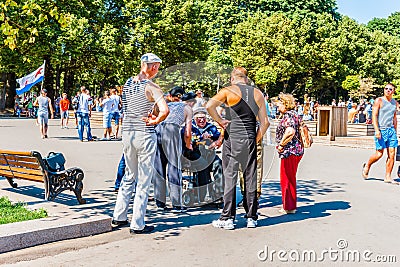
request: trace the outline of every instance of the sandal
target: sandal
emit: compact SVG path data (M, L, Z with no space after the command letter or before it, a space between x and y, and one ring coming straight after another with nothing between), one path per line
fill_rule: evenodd
M369 178L368 177L368 172L365 172L366 163L364 163L362 167L362 177L365 179Z
M384 182L390 184L395 185L399 185L400 183L393 180L384 180Z

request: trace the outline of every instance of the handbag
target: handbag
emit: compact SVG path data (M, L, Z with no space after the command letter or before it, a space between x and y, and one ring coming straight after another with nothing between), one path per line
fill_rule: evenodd
M313 142L313 139L310 133L308 126L306 125L302 122L299 127L300 137L301 137L300 140L304 148L310 148Z
M49 170L55 172L61 171L65 170L65 166L64 166L66 161L65 158L62 153L50 152L49 153L44 159L44 160L46 163Z

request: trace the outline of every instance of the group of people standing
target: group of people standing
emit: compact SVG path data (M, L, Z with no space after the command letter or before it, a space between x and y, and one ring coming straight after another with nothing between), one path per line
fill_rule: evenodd
M116 227L128 224L128 208L133 192L133 213L129 228L132 234L148 233L154 230L154 226L146 224L144 219L148 198L148 193L151 182L154 182L156 203L162 211L165 207L165 175L167 166L170 183L170 196L173 208L182 210L181 193L181 160L182 148L193 151L192 132L203 131L206 124L204 122L207 112L222 130L217 136L211 139L209 146L213 148L222 146L222 169L224 184L223 200L224 205L220 218L211 223L215 228L234 229L236 212L236 187L239 170L244 174L243 205L248 229L257 226L258 193L257 186L257 143L261 143L264 134L269 126L266 105L263 92L248 84L247 71L241 67L235 67L231 74L231 85L222 89L206 103L206 109L195 110L195 119L193 124L193 101L182 102L184 93L183 88L175 87L169 93L169 99L166 100L159 86L150 80L155 77L162 62L155 54L149 53L141 56L141 71L137 76L129 78L122 89L122 102L124 114L122 130L123 153L126 166L125 173L119 188L112 223ZM294 110L295 104L293 96L283 93L274 101L283 117L277 128L278 153L281 159L281 178L283 207L282 212L290 215L296 211L296 174L298 165L304 152L300 141L299 128L300 118ZM222 104L225 108L225 117L222 117L218 109ZM218 165L218 159L213 157L212 165ZM205 135L209 138L216 132L210 131ZM181 130L182 125L186 126ZM196 130L191 129L195 126Z
M84 132L86 128L87 141L94 141L93 135L92 137L90 119L93 105L93 101L88 90L82 85L79 92L70 101L66 93L62 93L62 98L57 100L57 109L60 115L60 127L63 129L67 129L69 120L69 111L72 106L74 114L76 127L78 131L79 141L84 142ZM118 138L119 126L122 115L121 114L122 104L121 99L116 89L114 88L106 90L100 104L103 114L104 140L109 140L112 138ZM42 138L48 138L47 132L48 128L48 121L49 117L54 118L55 112L51 99L47 95L47 90L42 88L39 98L38 96L32 106L37 107L37 120ZM115 134L112 134L112 123L113 119L115 124Z

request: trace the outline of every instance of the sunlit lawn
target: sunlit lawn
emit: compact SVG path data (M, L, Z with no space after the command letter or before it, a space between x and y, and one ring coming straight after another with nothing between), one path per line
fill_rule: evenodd
M42 218L47 217L47 211L43 209L33 210L33 211L26 208L26 205L23 203L17 203L13 204L7 197L0 197L0 224L5 224L10 223L30 220Z

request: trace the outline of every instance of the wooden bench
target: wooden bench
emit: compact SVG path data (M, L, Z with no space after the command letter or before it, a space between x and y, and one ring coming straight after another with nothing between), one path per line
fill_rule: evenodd
M62 171L54 172L49 170L48 164L42 157L40 153L35 151L29 152L23 152L0 150L0 176L5 177L13 188L17 188L17 183L15 183L13 179L21 179L44 183L45 193L45 200L54 200L57 195L63 191L68 189L74 192L80 204L85 204L86 200L82 198L83 182L84 174L82 170L78 168L72 168Z

